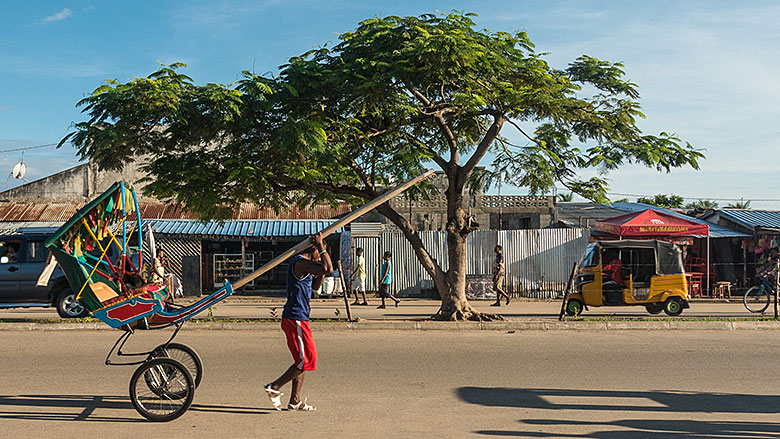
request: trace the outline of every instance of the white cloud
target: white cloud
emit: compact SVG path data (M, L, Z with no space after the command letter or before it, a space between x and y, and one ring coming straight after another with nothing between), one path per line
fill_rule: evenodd
M64 20L72 16L73 12L68 8L64 8L63 10L55 14L45 18L42 21L42 23L49 23Z

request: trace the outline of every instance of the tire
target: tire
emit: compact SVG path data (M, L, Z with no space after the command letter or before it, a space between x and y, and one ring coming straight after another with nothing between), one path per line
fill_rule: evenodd
M676 297L670 297L664 302L663 306L663 310L667 315L672 316L677 316L681 314L683 310L683 304L681 300Z
M184 365L171 358L156 358L141 365L132 376L130 383L130 395L133 406L144 418L156 422L165 422L173 420L184 414L191 405L194 398L195 386L191 375Z
M664 309L664 304L660 303L650 303L646 305L646 309L649 314L655 315L660 313L665 310Z
M87 316L89 313L85 306L75 299L76 294L69 289L60 293L57 297L55 304L58 313L61 318L78 318Z
M577 299L570 299L567 304L565 312L569 316L578 316L583 310L584 306L583 302Z
M757 286L753 286L744 294L743 301L744 305L748 311L755 313L762 313L769 307L771 300L771 295L766 293L765 289Z
M156 358L171 358L178 361L187 368L193 378L195 388L197 388L201 382L203 375L203 364L201 359L195 350L186 345L178 343L169 343L166 345L161 345L155 348L149 356L148 360Z

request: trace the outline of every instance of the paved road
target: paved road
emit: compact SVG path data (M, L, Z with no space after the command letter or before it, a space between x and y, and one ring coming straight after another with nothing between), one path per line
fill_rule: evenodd
M128 403L127 388L132 369L102 366L103 357L117 334L106 331L0 332L0 437L133 437L277 437L338 438L391 437L578 437L583 438L780 437L780 398L777 394L780 349L777 345L778 331L595 331L581 332L419 331L315 332L320 350L320 370L307 376L304 391L319 410L313 413L273 412L260 388L290 363L281 334L275 331L182 331L178 340L198 348L207 368L192 409L180 419L163 425L144 422ZM156 344L165 334L149 332L137 335L132 344L137 348Z
M440 301L415 299L403 301L398 308L392 307L382 310L376 309L379 299L370 299L370 306L352 306L353 316L371 320L390 319L426 319L439 309ZM534 319L556 319L560 309L560 301L548 301L514 300L509 306L491 307L492 301L471 301L478 310L501 314L509 320ZM265 300L241 298L232 298L215 306L213 311L214 317L223 318L247 319L270 318L272 308L277 308L279 315L284 302L280 300ZM692 303L690 309L685 309L681 317L755 317L760 315L749 313L740 300L734 299L731 303L697 301ZM39 319L58 319L56 311L52 308L31 308L29 309L0 309L0 320ZM622 307L592 307L582 315L586 317L602 317L606 316L625 317L650 317L643 306ZM312 301L312 317L320 319L335 317L337 308L342 319L346 316L343 300L323 299ZM200 314L201 319L207 317Z

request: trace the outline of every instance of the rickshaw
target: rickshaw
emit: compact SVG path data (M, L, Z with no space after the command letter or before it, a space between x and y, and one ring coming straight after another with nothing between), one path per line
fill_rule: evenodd
M45 244L60 266L78 301L96 318L113 328L124 330L106 356L105 365L139 365L130 381L130 395L133 406L145 418L152 421L171 421L183 415L192 404L194 393L203 377L203 363L196 351L190 347L173 341L184 322L229 296L235 291L311 245L310 238L306 239L248 275L232 283L225 280L223 287L188 306L179 306L171 302L172 295L165 282L154 283L147 279L145 268L151 263L153 255L148 255L135 191L129 183L121 181L114 184L104 193L83 207L48 239ZM385 193L335 222L320 232L324 238L434 173L428 170ZM146 352L126 353L122 349L134 331L161 329L175 327L167 341Z
M577 267L574 279L574 291L568 295L565 310L567 315L576 316L589 306L612 306L643 305L650 314L658 314L663 311L670 316L680 315L685 308L689 308L688 288L680 249L673 243L657 240L618 240L614 241L597 241L589 245Z

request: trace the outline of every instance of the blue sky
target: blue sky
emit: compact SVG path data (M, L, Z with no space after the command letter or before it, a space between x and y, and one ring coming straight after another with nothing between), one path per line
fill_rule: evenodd
M66 0L60 1L5 2L0 15L0 150L52 143L68 134L71 124L84 119L74 104L107 79L123 80L152 73L160 64L178 61L188 64L185 72L197 82L232 82L243 69L272 72L289 57L337 39L338 33L352 30L360 20L376 15L412 15L439 10L464 10L478 13L477 25L494 30L526 30L540 52L549 52L548 61L559 69L582 54L625 63L629 79L638 84L646 119L639 124L648 133L672 132L707 152L701 171L683 169L667 174L632 166L610 173L611 192L631 194L675 193L686 197L768 199L780 199L777 142L780 132L780 61L775 48L780 41L780 2L768 1L635 1L415 1L374 2L354 1L164 1L106 2ZM24 152L28 180L38 178L77 164L73 148L43 148ZM21 152L0 153L0 190L22 183L6 176L21 157ZM752 207L780 209L780 201L752 202ZM525 193L524 189L504 187L501 194Z

